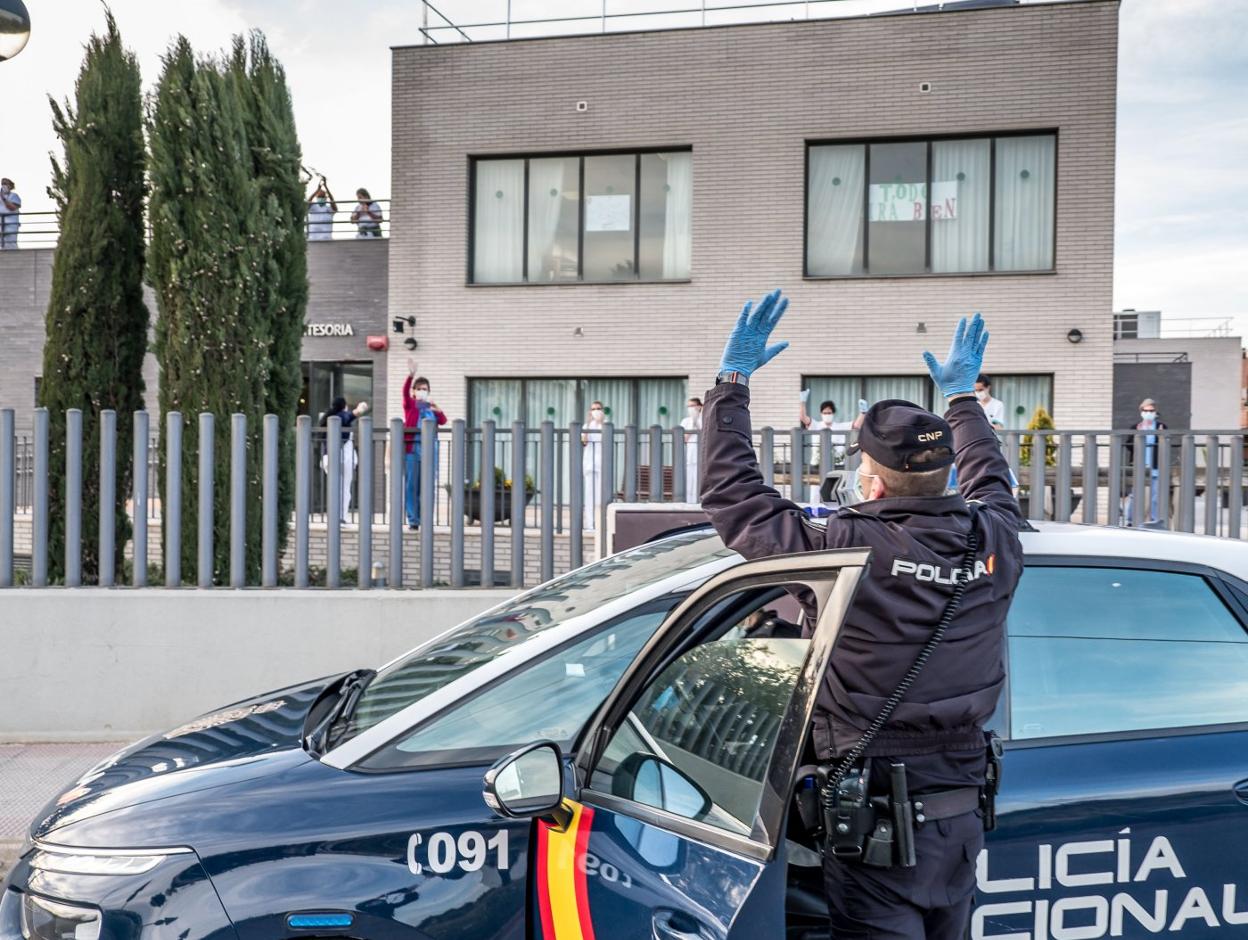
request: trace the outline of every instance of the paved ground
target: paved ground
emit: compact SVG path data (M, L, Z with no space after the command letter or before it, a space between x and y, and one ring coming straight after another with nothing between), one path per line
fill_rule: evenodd
M58 743L54 744L0 744L0 877L6 872L20 846L31 820L47 801L89 767L118 750L122 745L118 743L92 743L88 744Z

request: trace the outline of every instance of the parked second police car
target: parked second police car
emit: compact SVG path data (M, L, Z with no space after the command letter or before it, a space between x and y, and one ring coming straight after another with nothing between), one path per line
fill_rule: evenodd
M525 937L684 940L826 936L817 855L790 808L814 693L867 555L850 550L745 563L703 529L680 534L606 559L528 592L387 665L260 696L138 743L97 766L55 799L32 825L30 845L0 891L0 940L371 938L466 940ZM1161 533L1046 525L1022 536L1028 563L1008 622L1009 683L994 725L1008 741L998 826L980 857L972 937L1023 940L1248 937L1248 546L1231 541ZM814 593L820 614L812 639L800 639L794 585Z

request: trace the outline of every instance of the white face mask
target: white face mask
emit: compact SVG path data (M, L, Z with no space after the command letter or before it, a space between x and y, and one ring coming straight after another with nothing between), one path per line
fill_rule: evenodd
M695 406L687 406L687 412L688 416L692 418L696 418L701 412L702 408Z
M864 478L875 478L877 475L867 474L862 471L860 466L855 472L853 487L853 491L859 502L864 502L869 500L869 492L865 484Z
M835 419L835 413L822 413L821 416L823 424L831 426Z
M983 390L976 390L974 394L978 400L982 402L990 399L990 392L986 389Z
M1140 411L1141 421L1151 423L1155 422L1157 416L1155 411Z
M429 390L425 389L417 389L415 392L415 398L419 401L427 401L429 398Z
M600 409L592 409L590 413L591 418L596 421L601 421L604 416L604 411Z

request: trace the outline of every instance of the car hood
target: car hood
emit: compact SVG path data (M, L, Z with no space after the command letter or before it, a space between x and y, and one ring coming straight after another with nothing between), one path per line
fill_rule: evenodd
M31 824L31 837L56 842L55 831L67 825L121 808L212 788L272 772L277 765L287 766L289 761L272 761L277 754L296 751L303 757L302 736L306 714L325 690L343 677L332 676L250 698L202 716L169 732L155 735L127 747L91 768L46 805Z

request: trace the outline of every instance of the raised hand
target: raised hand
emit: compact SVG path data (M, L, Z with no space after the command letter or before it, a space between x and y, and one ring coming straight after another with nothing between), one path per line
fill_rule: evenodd
M931 352L924 352L923 357L933 380L946 398L962 394L970 394L973 390L976 379L981 371L984 354L989 337L981 316L977 311L968 323L966 316L959 320L945 363L938 362Z
M748 376L775 357L789 345L786 340L768 347L767 342L773 330L787 309L788 300L781 297L782 292L778 289L768 294L755 308L752 301L747 301L726 343L721 361L720 371L734 371Z

